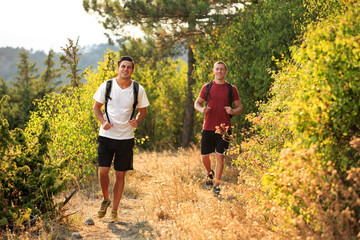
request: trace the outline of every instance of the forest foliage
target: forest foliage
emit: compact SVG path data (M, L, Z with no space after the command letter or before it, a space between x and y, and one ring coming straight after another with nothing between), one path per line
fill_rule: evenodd
M360 171L358 165L360 158L360 81L359 77L360 67L360 4L356 1L295 0L289 1L270 0L247 6L241 10L237 19L222 27L217 28L194 44L196 63L194 77L197 81L193 91L196 97L202 85L211 80L213 63L218 60L224 60L229 66L228 80L238 88L246 114L233 118L235 129L232 152L241 174L249 176L243 183L258 185L262 190L261 196L256 196L256 200L265 207L266 214L264 218L276 219L274 225L294 234L324 239L353 238L359 234ZM99 124L92 113L93 95L100 84L105 80L116 76L116 61L123 52L108 51L95 70L88 69L84 72L75 72L74 76L68 75L76 84L68 85L60 91L49 93L37 101L24 130L17 129L9 131L9 122L3 118L1 122L1 169L6 169L14 180L10 181L8 175L0 175L1 188L6 187L1 205L12 207L0 217L0 227L9 223L8 219L21 222L31 213L46 213L48 205L54 204L50 197L47 202L29 200L33 206L17 200L36 190L17 191L31 177L49 177L46 188L51 196L62 190L66 183L67 187L76 186L96 171L96 141ZM169 58L146 64L146 58L140 66L135 66L134 79L145 87L150 103L148 117L136 131L136 138L148 149L176 148L180 146L187 89L187 64L181 60ZM46 170L39 175L32 169L39 161ZM195 119L197 133L201 128L202 116L198 114ZM84 76L87 82L79 84L79 76ZM69 71L76 66L77 62L70 62ZM67 56L76 54L77 48L72 49ZM11 164L6 159L16 159Z

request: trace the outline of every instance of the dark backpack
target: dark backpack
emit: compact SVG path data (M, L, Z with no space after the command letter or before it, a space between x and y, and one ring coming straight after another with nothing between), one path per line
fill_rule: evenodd
M211 87L213 83L213 81L212 81L208 83L206 87L205 96L205 106L207 106L207 102L210 96L209 97L209 92ZM232 107L232 92L233 94L232 85L230 83L226 83L228 84L228 92L229 102L229 106ZM232 116L230 113L230 118L232 118Z
M105 113L108 121L110 124L110 122L107 111L107 104L109 100L111 100L110 94L111 92L112 84L113 80L111 79L106 82L105 100ZM139 87L139 83L135 81L133 81L134 100L133 109L130 119L130 120L134 118L136 107L138 103L138 97Z

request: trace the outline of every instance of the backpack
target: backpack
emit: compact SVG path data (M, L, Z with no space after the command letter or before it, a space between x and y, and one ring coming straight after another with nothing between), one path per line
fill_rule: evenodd
M209 97L209 92L211 87L213 83L213 81L212 81L208 83L206 87L205 94L205 106L207 106L207 102ZM228 88L229 106L232 107L232 92L233 94L232 85L230 83L226 83L228 84ZM232 118L232 116L233 115L229 114L229 117Z
M110 122L107 111L107 104L111 99L110 94L112 86L112 84L113 80L111 79L106 82L105 100L105 113L108 121L110 124ZM134 118L136 107L138 103L138 97L139 87L139 83L135 81L133 81L134 100L133 109L130 119L130 120Z

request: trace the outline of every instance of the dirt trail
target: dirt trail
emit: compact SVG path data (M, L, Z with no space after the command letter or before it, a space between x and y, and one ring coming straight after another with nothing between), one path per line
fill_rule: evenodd
M77 224L74 228L73 232L80 233L83 239L101 239L105 240L110 239L154 239L157 231L145 220L145 216L143 204L144 193L140 193L135 197L125 191L119 206L118 215L119 222L113 223L110 222L110 217L111 207L109 207L106 216L101 219L97 217L97 213L102 198L100 190L98 186L94 186L95 192L92 194L81 192L77 193L71 200L68 207L67 213L72 213L77 212L72 217ZM147 166L146 162L151 159L137 157L134 167L136 168L136 175L145 177L142 182L149 181L149 178L145 172ZM95 223L94 225L85 225L84 221L89 218L93 219ZM113 177L111 174L111 182L113 182Z
M69 211L74 210L78 211L77 216L80 225L75 226L74 232L80 233L83 239L139 239L143 235L142 231L152 229L152 227L142 218L143 214L141 206L141 198L137 199L131 199L126 197L122 198L121 207L118 212L119 216L119 222L113 223L110 222L110 213L109 208L107 214L104 218L100 219L96 216L100 200L98 199L89 199L77 197L76 202L84 204L81 206L72 205ZM85 225L84 222L89 217L93 219L96 225Z

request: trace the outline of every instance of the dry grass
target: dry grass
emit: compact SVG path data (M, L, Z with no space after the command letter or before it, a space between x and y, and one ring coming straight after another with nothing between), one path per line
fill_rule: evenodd
M222 181L222 192L219 197L204 188L205 171L201 161L199 150L195 149L189 149L176 152L144 153L138 155L138 161L143 163L138 168L149 175L146 182L140 181L136 184L141 186L141 191L143 195L143 205L147 219L155 226L161 225L166 226L159 229L161 239L281 239L281 235L269 230L273 227L264 220L263 210L257 204L255 197L259 190L254 187L237 184L239 174L237 168L231 165L231 160L227 158ZM216 159L212 159L213 166Z

